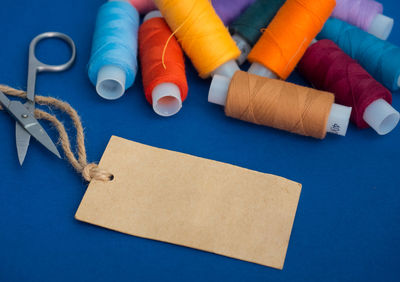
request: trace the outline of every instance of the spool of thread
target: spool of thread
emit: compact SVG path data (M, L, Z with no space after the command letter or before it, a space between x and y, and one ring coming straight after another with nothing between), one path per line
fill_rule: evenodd
M193 64L202 78L206 78L211 75L219 74L231 77L239 68L235 60L239 57L240 52L221 20L215 12L211 4L208 0L153 0L159 9L180 43L183 49L191 60Z
M97 93L103 98L112 100L119 98L124 94L125 90L133 85L137 71L137 46L138 36L139 16L134 7L127 2L123 1L109 1L100 8L97 18L95 31L93 40L91 57L88 66L88 74L92 84L96 86Z
M393 27L394 21L393 19L382 14L383 12L383 6L381 3L371 0L336 0L336 7L331 17L334 17L340 19L358 27L379 38L385 41L389 36Z
M226 25L228 25L237 17L251 4L256 0L212 0L211 2L216 12L224 23ZM131 4L138 10L140 14L145 14L153 10L156 10L157 8L153 0L130 0Z
M240 15L247 7L255 2L255 0L212 0L212 6L213 4L215 10L225 25L228 25Z
M151 11L156 10L157 8L152 0L129 0L131 4L135 7L140 14L146 14Z
M331 14L336 4L335 0L316 1L314 0L287 0L278 12L248 56L248 60L253 63L249 70L250 73L272 78L280 77L282 79L286 80L302 57L311 42L322 28L325 22Z
M353 108L351 119L359 128L366 128L370 126L380 135L387 134L395 128L399 121L400 116L398 112L390 105L392 101L392 95L387 89L373 78L354 60L346 54L333 42L329 40L321 40L309 47L299 64L298 69L303 76L307 79L318 89L334 93L336 102Z
M227 116L253 123L268 126L279 129L306 136L310 136L321 139L325 138L327 132L345 136L351 112L351 108L335 104L333 94L309 88L299 86L279 80L266 78L240 71L237 71L231 80L223 76L215 75L211 84L208 100L209 102L225 106L225 112Z
M144 17L144 21L139 30L139 53L141 65L143 84L147 101L152 104L155 112L162 116L171 116L177 113L182 108L182 103L187 97L188 88L185 71L185 65L183 53L180 46L175 37L172 37L166 49L164 65L162 60L164 51L165 44L170 37L172 33L159 11L152 11Z
M267 27L286 0L257 0L244 11L230 26L230 30L237 45L242 52L238 60L239 65L244 63L253 46L257 43L262 34L263 29Z
M400 81L400 48L386 41L381 40L370 34L356 27L338 19L331 18L326 23L322 31L317 37L319 39L329 39L336 43L341 49L366 69L374 78L392 91L395 91L399 89Z

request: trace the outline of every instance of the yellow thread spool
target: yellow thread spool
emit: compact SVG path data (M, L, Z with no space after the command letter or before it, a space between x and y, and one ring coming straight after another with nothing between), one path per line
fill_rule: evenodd
M189 57L202 78L208 78L213 72L226 63L232 60L236 60L240 55L240 51L221 20L216 13L209 0L154 0L155 3L163 15L163 16L180 43L185 52Z

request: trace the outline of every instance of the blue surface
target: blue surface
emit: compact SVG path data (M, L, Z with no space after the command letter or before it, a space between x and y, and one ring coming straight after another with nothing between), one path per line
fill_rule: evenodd
M116 135L147 144L229 163L256 170L276 174L303 183L303 189L283 271L186 248L125 235L76 221L74 215L85 191L87 185L65 160L58 160L36 142L32 142L23 168L19 168L14 139L14 124L7 114L0 113L0 180L0 281L285 281L400 281L400 175L399 171L400 149L400 127L387 136L380 137L371 130L360 131L352 124L346 138L329 135L323 142L226 118L223 109L207 102L209 80L201 80L188 63L188 75L190 92L182 110L176 117L165 119L156 116L145 100L140 77L122 99L112 102L101 100L87 78L86 69L97 10L103 1L1 0L0 29L2 37L0 57L1 67L1 83L26 89L28 45L31 39L41 32L53 30L67 33L75 40L78 50L77 62L70 71L59 74L43 74L38 77L37 92L47 96L59 97L71 103L80 113L86 129L88 157L94 161L99 160L111 135ZM68 49L61 44L49 42L39 46L39 57L49 57L50 62L60 62L68 56ZM397 19L394 32L388 40L400 46L400 13L398 1L384 0L386 14ZM394 93L394 106L400 109L400 93ZM298 75L292 75L291 81L304 83ZM54 140L55 131L50 129Z

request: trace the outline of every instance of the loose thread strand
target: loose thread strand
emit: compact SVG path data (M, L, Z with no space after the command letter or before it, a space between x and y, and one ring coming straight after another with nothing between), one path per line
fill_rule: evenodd
M165 57L166 51L169 44L171 40L175 35L187 22L190 18L191 17L187 17L181 25L174 30L167 40L163 49L162 56L162 64L164 69L166 70ZM192 7L193 10L194 6L194 4Z

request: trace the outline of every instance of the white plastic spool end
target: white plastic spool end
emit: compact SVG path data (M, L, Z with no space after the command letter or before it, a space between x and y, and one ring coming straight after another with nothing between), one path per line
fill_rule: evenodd
M211 73L212 76L219 75L221 75L230 78L235 74L235 72L240 70L239 66L238 65L235 60L230 60L219 67Z
M208 102L216 104L223 106L225 106L231 79L220 75L215 75L212 80L210 87L208 98Z
M364 113L363 117L366 123L372 127L379 135L383 135L387 134L393 130L397 125L400 119L400 114L388 103L383 99L379 99L374 102L368 106Z
M105 99L112 100L118 99L123 95L125 91L126 75L124 71L119 67L112 65L108 65L101 68L98 73L97 78L96 90L99 95Z
M262 65L258 63L252 63L252 64L249 69L248 72L256 75L264 77L273 79L277 79L278 77L277 75L267 68Z
M235 41L238 48L240 49L241 53L241 54L237 60L238 64L241 65L246 61L248 56L251 51L252 48L243 37L237 34L234 34L232 37L234 41Z
M180 90L178 86L172 83L161 83L154 88L152 92L152 96L153 108L155 112L159 115L164 117L168 117L174 115L179 112L182 107L182 103L181 94Z
M153 18L161 18L163 17L160 11L156 10L150 12L144 17L143 22L145 22Z
M314 38L311 42L310 45L311 46L316 43L318 42L318 40Z
M329 117L327 125L327 132L335 134L342 136L346 135L350 119L352 109L353 108L344 106L337 104L334 103L332 106Z
M378 38L383 40L387 40L392 30L394 24L394 20L391 18L381 14L377 14L373 20L371 24L368 29L368 33L372 34Z

